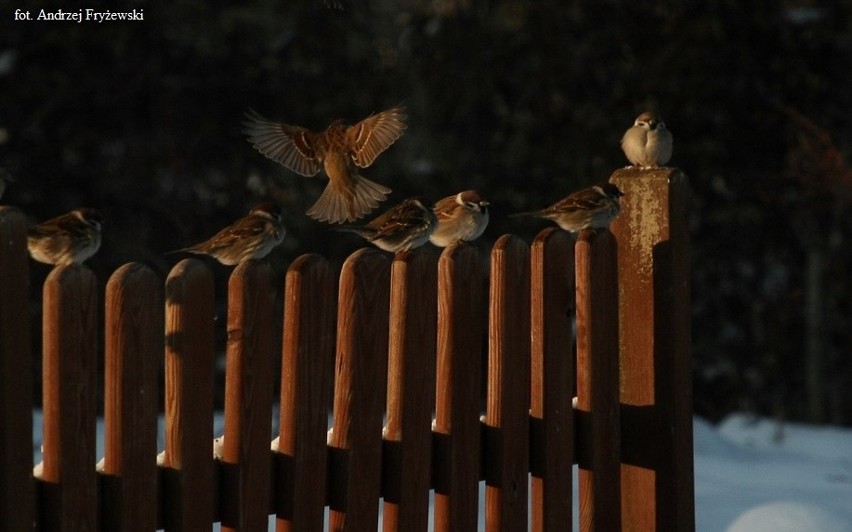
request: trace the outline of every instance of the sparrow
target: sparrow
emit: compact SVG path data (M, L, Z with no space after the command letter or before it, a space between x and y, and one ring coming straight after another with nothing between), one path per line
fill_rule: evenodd
M428 201L421 197L413 197L406 200L385 212L367 224L334 227L335 230L353 232L358 234L380 249L394 253L414 249L426 243L437 225L436 217Z
M627 158L632 165L645 169L650 168L655 168L665 165L670 159L672 154L673 140L671 132L667 128L661 117L651 112L645 112L637 117L633 126L626 131L621 141L621 146Z
M369 213L386 199L391 190L360 175L357 169L369 167L376 158L400 137L406 129L404 107L395 107L366 118L353 125L347 125L341 120L334 121L324 132L314 132L302 127L268 120L252 110L247 113L244 132L257 151L300 175L313 176L323 170L329 181L321 196L306 213L317 220L338 223L355 221Z
M185 252L208 255L216 259L221 263L228 266L236 265L246 261L265 257L269 252L283 240L286 231L281 221L280 211L276 205L267 202L257 205L250 210L249 214L223 229L209 239L199 244L170 252L171 253Z
M609 183L603 183L573 193L549 207L539 211L515 214L511 216L532 216L552 220L564 230L570 232L576 232L588 228L606 228L619 214L621 209L619 200L624 194L616 185Z
M28 230L28 249L31 256L35 261L58 266L66 266L76 264L81 264L97 252L101 244L101 233L103 218L99 211L89 208L78 208L60 216L43 222L33 227Z
M436 203L434 210L437 220L437 227L430 237L432 244L439 247L445 247L456 241L472 241L482 235L489 221L488 201L483 200L475 190L465 190L455 195L447 197Z

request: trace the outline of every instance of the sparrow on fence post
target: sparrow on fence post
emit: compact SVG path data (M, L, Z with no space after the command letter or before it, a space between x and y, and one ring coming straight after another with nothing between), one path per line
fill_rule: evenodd
M489 221L488 201L483 200L475 190L465 190L455 195L447 197L437 202L434 208L434 212L437 218L437 227L430 237L432 244L439 247L445 247L457 241L472 241L482 235Z
M353 232L361 236L379 248L393 253L414 249L426 243L437 225L436 217L428 201L421 197L414 197L405 200L381 215L367 224L334 227L333 230Z
M399 138L406 129L404 107L398 106L370 116L351 126L340 120L333 122L325 131L317 133L302 127L268 120L251 110L247 113L244 132L257 151L302 176L313 176L323 170L330 181L319 199L306 213L317 220L338 223L354 221L369 213L385 199L391 190L360 175L357 170L371 165L377 157Z
M214 258L224 265L233 266L249 260L263 259L275 246L282 242L286 232L285 228L281 221L280 211L277 206L268 202L257 205L250 210L249 214L221 230L208 240L193 246L173 251L168 253L187 252L197 254L204 254Z
M645 112L637 117L633 126L626 131L621 141L621 146L627 158L632 165L643 169L660 167L666 164L671 158L673 146L673 137L661 117L652 112Z
M619 215L621 209L620 199L624 194L616 185L609 183L603 183L573 193L547 208L537 211L514 214L510 216L528 216L542 218L554 221L564 230L570 232L577 232L587 228L608 228L609 224Z
M78 208L52 219L43 222L33 227L28 230L28 250L32 258L39 262L59 266L65 266L75 264L81 264L97 252L101 244L101 233L103 218L99 211L91 208Z

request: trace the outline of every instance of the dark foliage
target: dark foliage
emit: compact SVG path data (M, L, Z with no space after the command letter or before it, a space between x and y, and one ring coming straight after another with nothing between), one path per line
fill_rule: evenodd
M323 180L299 177L257 154L240 134L242 115L250 107L273 118L318 129L336 118L355 120L403 101L409 109L408 132L364 174L395 189L391 202L419 193L434 200L466 188L476 188L493 203L492 224L482 239L488 244L505 231L531 238L541 225L507 220L506 213L548 205L575 189L604 179L626 162L618 146L621 135L643 109L659 110L676 138L672 164L685 170L692 182L693 328L697 412L713 419L740 408L795 418L815 417L805 407L805 264L815 253L823 256L822 325L824 419L852 424L849 306L851 172L844 162L852 144L848 115L852 105L852 11L847 3L828 1L741 2L730 0L643 3L610 0L589 5L553 0L533 2L456 0L249 2L238 8L224 2L127 2L120 9L144 8L144 22L13 22L13 10L4 9L0 58L0 164L16 178L1 201L21 207L35 222L83 205L101 208L107 221L103 249L90 263L101 279L126 261L143 261L165 274L177 258L162 253L204 239L264 198L282 204L290 234L272 259L279 270L300 254L313 250L337 261L362 244L356 238L332 232L303 214L322 190Z

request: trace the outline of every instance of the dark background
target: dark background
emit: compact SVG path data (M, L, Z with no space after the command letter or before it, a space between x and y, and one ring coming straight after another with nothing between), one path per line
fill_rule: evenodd
M618 142L637 114L648 109L660 112L676 138L672 164L687 172L693 189L691 224L693 345L696 413L715 421L734 409L791 419L852 424L850 290L852 173L845 161L850 150L852 107L852 7L849 2L705 0L701 2L397 0L344 1L341 10L318 1L254 1L237 8L226 2L125 2L116 3L20 2L0 11L0 163L14 178L1 202L19 207L36 222L84 205L102 209L106 219L103 248L88 264L103 282L122 263L141 260L165 276L178 258L162 253L203 240L265 198L281 203L289 233L271 259L278 272L301 253L318 252L338 263L363 243L352 235L333 232L303 214L324 187L324 180L298 176L256 153L240 132L243 113L250 107L272 118L320 130L337 117L352 122L401 102L408 106L408 132L363 174L394 189L390 204L417 193L434 200L473 187L492 202L492 221L481 242L483 251L505 231L530 239L545 225L506 219L507 213L545 206L572 191L606 179L626 162ZM77 8L144 9L144 22L14 22L16 7L36 11ZM34 323L38 328L38 288L49 268L33 263ZM226 281L227 269L216 266L219 286Z

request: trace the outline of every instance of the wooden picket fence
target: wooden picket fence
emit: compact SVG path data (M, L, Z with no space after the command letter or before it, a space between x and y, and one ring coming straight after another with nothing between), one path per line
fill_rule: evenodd
M26 314L28 269L23 216L14 208L0 208L0 417L0 530L104 530L207 530L218 520L224 530L267 530L269 515L276 515L277 530L428 530L431 491L433 530L476 530L484 524L486 531L567 530L572 526L572 466L580 464L579 521L581 530L694 530L687 276L685 252L685 178L676 170L642 176L614 174L625 193L625 213L611 231L584 231L577 240L554 228L543 230L530 245L511 234L496 240L487 263L472 244L455 244L439 254L429 248L390 256L373 249L358 250L336 271L324 257L303 255L290 264L284 282L282 350L276 354L276 276L264 261L238 265L228 282L224 441L220 459L212 458L214 378L214 280L208 263L189 258L175 265L165 282L143 264L129 263L112 274L105 288L103 405L105 453L102 471L95 470L99 317L97 280L87 267L59 267L50 272L43 289L43 465L40 479L32 474L32 370ZM658 193L658 236L637 244L632 231L646 231L646 203L628 201ZM161 369L164 363L165 453L158 466L157 422ZM273 402L280 411L277 451L270 448ZM479 499L479 482L486 482L484 505ZM646 253L651 253L652 269L643 268ZM272 397L278 378L281 397Z

